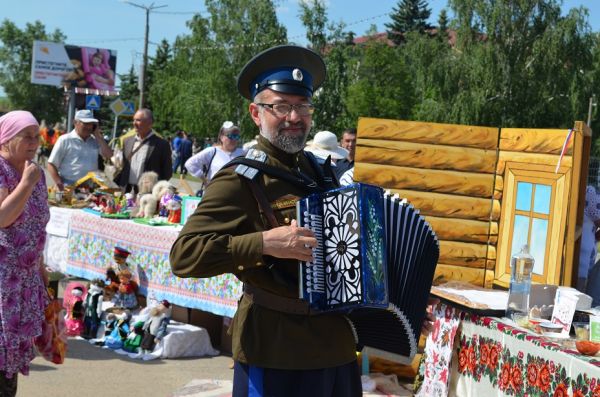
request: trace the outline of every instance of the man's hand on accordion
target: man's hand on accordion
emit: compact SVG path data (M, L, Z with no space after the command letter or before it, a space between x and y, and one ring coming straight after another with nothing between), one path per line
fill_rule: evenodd
M313 261L313 248L317 246L317 240L310 229L302 227L298 227L296 220L292 220L290 226L282 226L262 232L263 242L263 254L279 258L296 259L302 261Z
M433 313L433 307L437 305L441 301L437 298L429 297L428 302L428 306L427 306L425 319L423 321L421 329L422 334L426 336L432 331L433 327L433 322L435 322L435 316Z

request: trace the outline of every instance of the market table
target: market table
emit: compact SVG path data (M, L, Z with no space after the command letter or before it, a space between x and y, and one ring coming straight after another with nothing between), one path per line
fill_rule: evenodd
M510 320L478 315L464 311L442 302L435 309L436 319L432 333L428 336L417 382L420 386L417 396L507 396L600 396L600 362L597 358L580 355L575 349L573 341L546 338L509 324Z
M167 299L172 303L183 307L197 309L224 316L232 317L237 307L237 302L242 292L241 282L230 274L205 279L179 278L172 274L168 258L171 246L178 234L180 227L172 226L147 226L128 220L107 219L79 210L51 207L51 220L47 229L49 236L47 246L45 250L46 260L65 273L90 280L96 278L104 279L106 269L113 261L113 250L116 245L123 247L132 253L128 259L128 265L136 272L141 294L158 300ZM62 254L57 252L54 247L62 248ZM64 232L64 227L68 228L68 232Z

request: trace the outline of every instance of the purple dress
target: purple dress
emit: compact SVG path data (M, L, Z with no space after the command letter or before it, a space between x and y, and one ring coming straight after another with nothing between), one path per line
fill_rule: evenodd
M8 378L19 372L27 376L30 362L35 356L33 338L40 334L46 305L48 301L47 295L39 269L40 257L43 252L46 236L45 227L49 219L49 210L47 204L47 193L45 179L43 175L35 187L21 214L13 224L5 228L0 228L0 371L5 372ZM18 172L0 155L0 188L7 188L10 193L15 189L21 178Z

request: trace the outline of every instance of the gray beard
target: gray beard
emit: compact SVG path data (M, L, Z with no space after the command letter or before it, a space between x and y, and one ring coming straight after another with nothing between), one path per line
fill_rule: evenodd
M306 141L310 128L306 126L302 122L305 131L304 135L295 137L295 136L281 135L281 129L286 127L290 124L286 121L278 126L277 131L270 131L265 129L261 129L261 134L275 147L287 153L293 154L302 150L305 146Z

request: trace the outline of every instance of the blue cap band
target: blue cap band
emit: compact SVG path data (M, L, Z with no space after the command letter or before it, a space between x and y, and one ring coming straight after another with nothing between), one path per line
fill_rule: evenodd
M253 81L250 87L251 96L253 97L266 88L274 87L276 91L288 92L311 97L313 92L313 80L311 75L304 69L293 67L283 67L269 70L257 76ZM288 86L289 90L284 89Z

